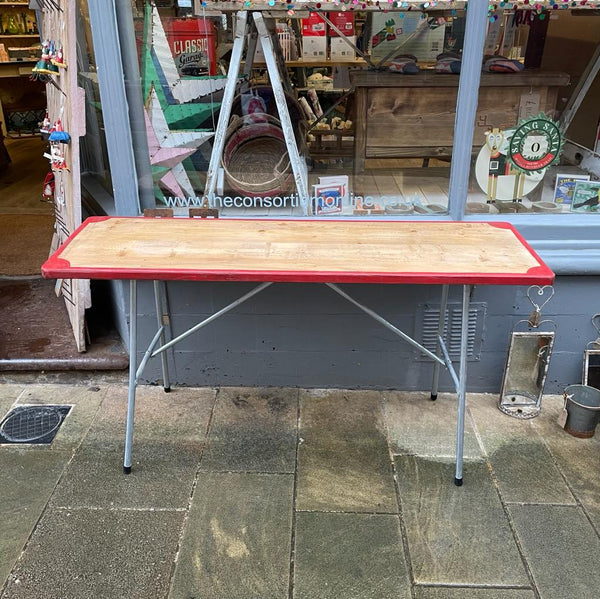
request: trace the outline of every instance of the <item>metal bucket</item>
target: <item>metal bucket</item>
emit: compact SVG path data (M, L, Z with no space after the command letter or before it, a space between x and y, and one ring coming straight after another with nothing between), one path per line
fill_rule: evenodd
M565 405L568 414L565 426L565 430L570 434L579 438L589 438L594 436L595 429L600 419L600 390L586 385L570 385L564 389Z

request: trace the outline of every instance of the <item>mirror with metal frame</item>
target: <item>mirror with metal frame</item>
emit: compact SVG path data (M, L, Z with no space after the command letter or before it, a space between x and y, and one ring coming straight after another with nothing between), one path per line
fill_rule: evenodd
M584 358L583 369L582 384L585 385L600 389L600 349L586 349L584 352Z
M524 419L536 417L541 409L541 399L547 375L549 362L554 342L555 332L534 330L525 332L512 332L511 336L498 406L502 412L515 417Z

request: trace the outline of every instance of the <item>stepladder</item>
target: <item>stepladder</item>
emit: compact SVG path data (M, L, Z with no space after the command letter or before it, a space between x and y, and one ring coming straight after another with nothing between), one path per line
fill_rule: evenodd
M216 194L224 148L233 105L238 86L240 70L246 49L244 73L247 80L252 70L257 43L261 44L277 110L293 175L296 192L305 216L310 213L310 202L307 165L304 157L300 154L287 102L286 91L290 87L286 69L275 30L275 19L260 12L240 11L236 13L235 26L235 33L227 79L214 138L203 197L204 203L210 206L215 205Z

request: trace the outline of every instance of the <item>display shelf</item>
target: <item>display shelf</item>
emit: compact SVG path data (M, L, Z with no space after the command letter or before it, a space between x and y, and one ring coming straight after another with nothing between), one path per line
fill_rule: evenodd
M366 65L366 60L358 58L354 60L342 61L323 60L319 61L299 60L286 60L285 63L287 68L302 68L323 67L346 66L359 66ZM263 68L267 65L263 62L255 61L253 63L253 67Z
M15 35L7 34L0 34L0 39L17 38L35 38L40 39L40 38L39 34L13 34Z

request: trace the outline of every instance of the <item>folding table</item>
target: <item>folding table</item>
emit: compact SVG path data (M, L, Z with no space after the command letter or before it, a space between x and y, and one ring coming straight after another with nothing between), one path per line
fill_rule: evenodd
M431 398L436 399L440 365L448 369L458 396L455 484L462 485L469 299L473 285L549 285L555 276L510 224L501 222L481 222L350 220L191 219L184 218L93 217L83 223L42 267L43 277L51 278L130 279L129 382L124 472L131 472L136 385L149 359L158 355L162 357L163 384L167 392L170 388L165 350L216 319L276 282L322 283L429 357L434 363ZM435 354L371 309L356 301L339 283L370 284L433 284L442 286L438 341ZM207 281L253 281L261 284L178 336L167 342L161 280ZM158 329L139 363L137 357L137 280L153 280ZM454 368L443 335L449 284L463 287L460 351L458 373Z

